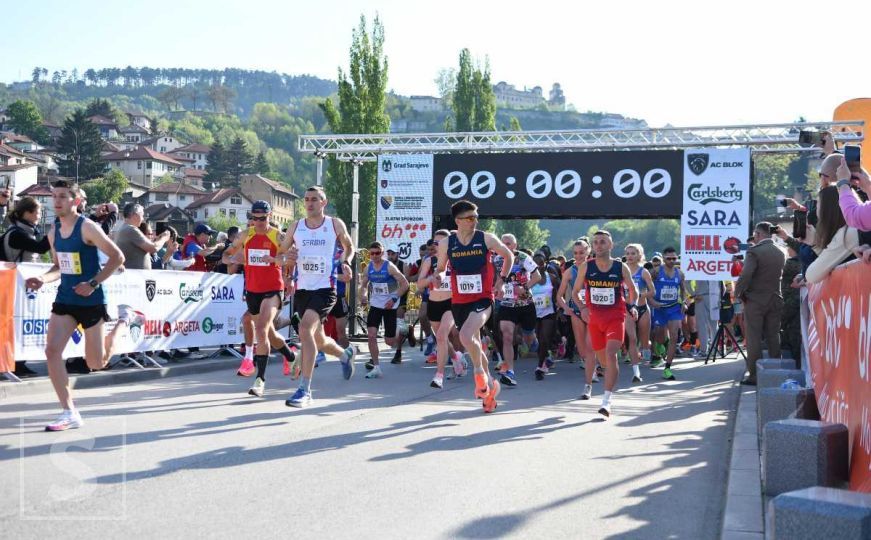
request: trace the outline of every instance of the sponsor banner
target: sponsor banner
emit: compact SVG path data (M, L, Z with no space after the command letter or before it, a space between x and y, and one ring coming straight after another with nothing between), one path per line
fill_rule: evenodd
M808 286L808 299L810 310L810 322L807 329L807 349L812 381L822 421L845 424L849 430L850 458L850 489L871 493L871 291L868 286L868 269L861 261L854 261L835 269L825 281Z
M14 332L13 319L16 294L16 274L15 265L0 262L0 309L0 372L7 372L14 371L14 364L15 360L13 347L14 339Z
M107 311L113 319L117 318L119 305L129 305L136 315L123 333L116 353L155 351L191 347L211 347L240 342L240 325L242 316L247 308L243 300L243 276L181 271L151 271L127 270L114 275L103 284L108 300ZM17 294L14 301L14 340L15 360L43 360L48 324L59 281L46 285L37 291L27 290L23 282L29 277L42 275L50 266L42 264L20 264L17 273ZM84 356L84 329L77 327L64 352L65 357ZM105 324L106 333L114 327L114 321Z
M749 149L689 149L684 152L683 193L683 208L681 218L681 267L688 280L731 280L732 257L740 252L740 246L746 239L750 225L750 184L751 166Z
M387 154L378 156L378 169L376 238L386 246L397 245L400 259L409 263L417 260L420 246L428 241L432 236L431 228L433 220L432 202L433 198L433 155L429 154Z

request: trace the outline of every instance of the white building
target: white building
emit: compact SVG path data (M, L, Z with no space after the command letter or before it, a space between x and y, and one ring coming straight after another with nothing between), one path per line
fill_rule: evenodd
M32 162L12 164L0 164L0 185L6 185L8 180L9 189L14 197L31 187L37 184L38 170L37 164Z
M514 85L502 81L493 86L494 93L497 105L507 108L521 109L526 108L534 108L546 102L541 86L537 86L529 90L525 89L521 90L516 89Z
M118 127L117 123L111 119L101 115L95 115L87 118L99 129L102 138L106 140L113 140L119 138Z
M131 125L120 127L118 129L119 135L119 139L125 143L132 143L136 145L142 144L142 143L149 135L149 131L146 129L136 124L129 124Z
M195 169L206 170L208 163L208 155L211 150L211 146L200 144L195 143L179 147L168 154L182 162L178 157L186 158L193 161L188 166Z
M410 96L410 105L413 110L421 112L440 112L444 110L444 104L441 98L430 96L412 95L414 96Z
M42 222L40 223L45 231L45 224L52 224L56 216L52 198L52 191L50 185L38 184L34 184L16 194L19 199L26 196L32 197L38 201L42 208Z
M148 147L158 152L166 154L184 146L182 142L176 138L170 135L162 135L143 140L140 144Z
M133 150L126 150L107 154L102 157L107 164L107 168L117 168L123 172L131 184L147 190L153 186L155 180L167 174L172 174L182 168L182 164L169 156L144 146L140 146Z
M173 182L168 182L154 187L148 190L138 201L144 208L156 204L163 203L167 203L172 206L184 209L201 197L207 194L205 190L185 183Z
M136 113L126 112L131 125L135 125L145 129L147 133L150 133L151 127L151 120L145 115L140 113Z
M185 210L192 216L195 222L202 222L213 216L218 215L234 219L242 226L247 222L246 216L251 207L253 202L236 188L223 188L201 197L188 206Z

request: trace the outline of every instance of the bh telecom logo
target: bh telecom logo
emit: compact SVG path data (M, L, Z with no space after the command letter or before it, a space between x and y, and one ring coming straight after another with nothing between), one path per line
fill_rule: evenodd
M219 333L223 331L224 325L223 323L215 323L210 317L206 317L202 322L201 328L204 333L209 334L213 332Z
M199 302L202 300L204 291L203 287L199 284L190 286L185 283L181 283L179 289L179 296L184 303Z

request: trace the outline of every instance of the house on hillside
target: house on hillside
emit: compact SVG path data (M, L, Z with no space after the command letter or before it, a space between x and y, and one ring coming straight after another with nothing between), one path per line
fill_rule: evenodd
M148 147L158 152L166 154L184 146L184 143L173 136L169 135L160 135L143 140L140 144Z
M240 181L241 191L250 201L265 200L271 204L274 221L282 226L290 223L295 220L294 207L294 201L299 198L289 186L256 174L242 175Z
M29 137L25 135L20 135L13 132L5 131L7 132L0 132L0 142L12 147L21 152L34 152L36 151L41 147Z
M182 236L193 230L194 221L186 211L180 208L173 206L168 203L159 203L145 207L145 219L150 225L153 231L157 232L159 223L171 226Z
M432 96L416 95L412 95L409 99L411 109L420 112L440 112L445 109L443 101L441 98Z
M189 185L195 186L200 188L204 187L204 179L207 173L205 170L186 167L183 170L183 181Z
M151 119L146 115L141 113L125 112L129 120L131 125L135 125L139 127L144 129L147 133L151 133Z
M105 140L117 139L119 138L118 125L114 120L101 115L94 115L87 118L99 129L102 138Z
M211 146L195 143L179 147L168 154L182 162L182 157L192 161L190 167L197 169L206 170L208 163L208 155L211 150Z
M205 190L182 182L168 182L153 187L147 191L139 198L138 202L145 207L155 204L162 203L166 203L180 208L185 209L192 203L206 194Z
M49 139L52 145L56 145L58 140L61 138L63 126L56 124L47 122L43 122L43 126L46 130L48 134ZM0 124L2 124L1 120Z
M247 223L247 213L251 208L253 201L236 188L222 188L201 197L189 205L186 210L193 218L197 222L205 221L211 217L218 215L232 219L243 225Z
M0 185L8 185L13 197L17 197L20 193L28 188L37 184L38 174L38 167L36 163L29 161L28 162L11 164L0 164Z
M181 163L162 153L155 151L148 147L141 146L131 150L126 150L107 154L103 156L107 169L116 168L122 171L128 179L133 189L133 197L139 197L147 190L153 187L155 180L167 174L172 174L183 168Z
M146 129L136 124L129 124L131 125L120 127L118 129L120 141L137 146L142 143L145 139L149 137L149 131Z

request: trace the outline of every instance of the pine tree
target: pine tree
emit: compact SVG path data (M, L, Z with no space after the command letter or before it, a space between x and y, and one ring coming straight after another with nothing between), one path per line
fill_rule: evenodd
M208 157L208 163L207 172L204 178L205 181L214 185L219 185L223 183L224 179L228 174L227 170L225 153L226 153L224 146L220 141L216 141L211 147Z
M227 174L224 178L224 185L228 187L239 187L241 175L254 172L254 158L247 145L241 137L236 137L225 153L224 163Z
M256 159L254 167L256 173L263 175L270 173L270 168L268 163L263 152L259 152Z
M62 157L59 162L59 166L61 175L75 178L79 181L100 176L104 169L101 153L103 142L99 131L95 125L89 121L83 109L77 109L65 122L58 144L58 152Z

